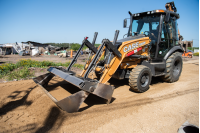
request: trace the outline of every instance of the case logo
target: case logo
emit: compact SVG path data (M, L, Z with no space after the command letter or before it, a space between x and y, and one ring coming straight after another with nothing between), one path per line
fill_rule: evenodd
M140 46L145 44L145 42L140 43L138 42L134 43L132 45L126 46L125 46L123 50L125 52L127 52Z

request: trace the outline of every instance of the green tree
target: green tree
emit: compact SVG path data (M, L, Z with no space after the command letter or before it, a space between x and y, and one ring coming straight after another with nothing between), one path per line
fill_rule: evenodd
M77 43L73 44L71 44L70 47L70 49L75 50L73 51L77 51L80 47L81 45Z
M102 44L95 44L95 47L100 47L98 46Z

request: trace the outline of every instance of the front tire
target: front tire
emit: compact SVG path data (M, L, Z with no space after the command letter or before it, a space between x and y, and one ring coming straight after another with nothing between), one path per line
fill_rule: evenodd
M180 52L176 52L174 53L167 59L166 64L166 72L167 72L165 76L162 77L162 78L165 82L169 82L170 83L178 81L182 71L182 64L183 66L182 58L182 54Z
M149 86L151 82L152 76L151 71L149 67L142 65L138 65L140 66L137 66L133 69L132 70L130 73L129 79L129 83L130 87L133 91L142 93L143 92L147 91L149 88Z

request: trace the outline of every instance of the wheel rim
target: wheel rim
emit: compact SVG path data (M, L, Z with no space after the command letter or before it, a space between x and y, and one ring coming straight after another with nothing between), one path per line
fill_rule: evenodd
M179 75L181 67L181 63L180 59L176 59L178 60L175 60L173 67L173 75L175 78L178 74Z
M141 81L141 86L144 87L148 84L149 80L149 74L148 73L144 73L141 77L140 83Z

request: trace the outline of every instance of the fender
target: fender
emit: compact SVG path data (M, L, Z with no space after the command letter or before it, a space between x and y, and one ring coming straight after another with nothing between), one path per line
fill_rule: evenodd
M178 51L183 53L184 51L180 45L176 46L175 46L168 51L168 53L164 56L164 60L167 60L168 57L175 52Z

